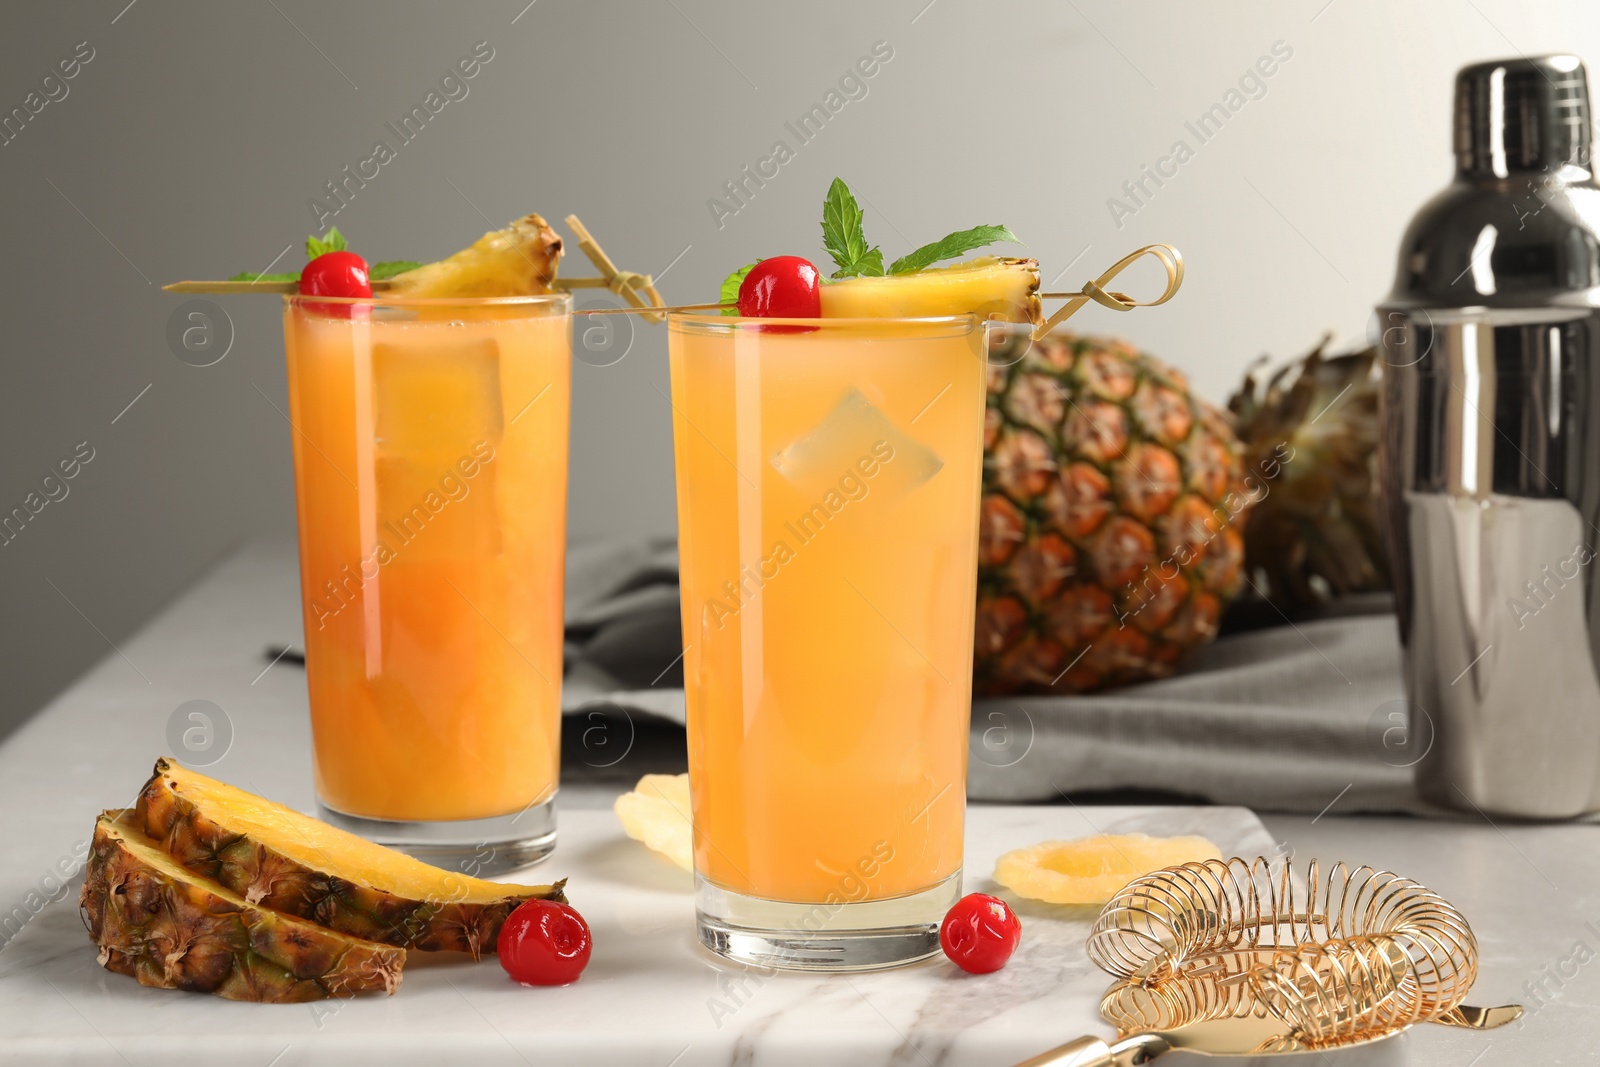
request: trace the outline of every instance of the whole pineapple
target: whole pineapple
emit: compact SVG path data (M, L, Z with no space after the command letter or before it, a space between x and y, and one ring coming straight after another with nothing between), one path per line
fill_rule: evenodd
M1336 596L1389 588L1387 551L1379 509L1379 483L1377 467L1378 411L1382 365L1373 346L1330 357L1323 353L1331 338L1326 337L1307 355L1284 366L1260 383L1253 367L1228 403L1252 467L1263 464L1269 455L1285 456L1281 471L1267 483L1267 491L1255 508L1245 539L1246 566L1255 586L1254 593L1270 602L1269 616L1302 614Z
M1020 348L1026 353L1014 361L991 352L980 539L975 685L982 694L1033 689L1075 693L1170 674L1184 653L1214 637L1223 605L1242 585L1243 527L1251 497L1245 487L1239 445L1223 414L1192 396L1184 376L1123 342L1057 333Z

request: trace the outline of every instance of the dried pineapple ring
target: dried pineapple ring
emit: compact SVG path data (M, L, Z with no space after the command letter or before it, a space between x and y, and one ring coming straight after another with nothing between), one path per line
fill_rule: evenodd
M640 779L633 791L620 796L615 803L614 810L628 836L639 841L686 871L692 871L692 827L690 818L691 800L687 774L671 775L647 774Z
M1003 854L996 862L993 880L1022 896L1046 903L1102 905L1133 879L1156 870L1190 861L1222 858L1218 846L1203 836L1153 837L1138 833L1125 835L1096 835L1069 841L1049 841Z

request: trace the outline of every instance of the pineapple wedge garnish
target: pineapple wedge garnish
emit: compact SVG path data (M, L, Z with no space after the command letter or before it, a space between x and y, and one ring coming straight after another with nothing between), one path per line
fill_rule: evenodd
M988 256L948 266L928 268L911 274L849 278L829 282L820 287L822 317L845 318L928 317L975 314L982 318L1000 318L1010 322L1041 323L1042 313L1039 291L1040 279L1037 260Z
M395 992L407 954L402 948L353 937L277 912L183 868L140 831L132 811L109 811L98 818L79 905L104 968L135 977L143 985L209 993L229 999L260 1002L300 1002L372 991Z
M389 282L388 295L412 298L469 298L537 295L551 293L563 247L562 241L541 216L531 213L502 230L490 231L469 247L445 259L397 275Z
M247 900L352 936L415 949L494 953L499 929L511 911L526 899L565 900L560 884L532 886L487 881L443 870L163 759L140 793L136 808L138 825L184 868L218 883Z

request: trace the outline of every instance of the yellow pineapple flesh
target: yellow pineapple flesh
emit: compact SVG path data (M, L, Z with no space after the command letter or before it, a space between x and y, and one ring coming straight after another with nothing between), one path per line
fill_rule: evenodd
M693 870L692 847L691 798L687 775L646 774L640 779L634 790L619 796L614 805L614 810L627 835L686 871Z
M265 907L181 866L141 831L132 811L108 811L97 820L79 905L104 968L133 976L143 985L215 994L228 999L262 1002L299 1002L371 991L393 992L400 982L405 950L326 929Z
M396 275L390 282L386 295L408 298L476 298L550 294L562 251L562 240L538 214L530 214L501 230L491 231L470 246L445 259Z
M895 318L952 316L965 314L1036 324L1042 321L1037 260L987 256L949 266L925 269L911 274L852 278L829 282L821 287L821 313L826 318Z
M1123 835L1095 835L1070 841L1050 841L1006 853L997 860L994 875L995 881L1022 896L1050 903L1093 905L1105 904L1130 881L1153 871L1195 860L1221 859L1220 849L1207 838L1196 835L1161 838L1138 833Z
M564 900L561 883L534 886L492 882L438 868L162 758L140 794L136 808L140 827L183 867L214 880L248 900L356 937L417 949L493 953L501 924L514 908L526 899Z

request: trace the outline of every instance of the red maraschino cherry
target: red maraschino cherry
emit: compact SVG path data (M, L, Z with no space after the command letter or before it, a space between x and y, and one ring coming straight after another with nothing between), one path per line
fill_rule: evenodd
M778 256L762 260L753 266L741 284L737 301L739 314L748 317L779 318L821 318L820 291L821 278L817 268L810 262L798 256Z
M974 974L990 973L1003 967L1012 955L1020 942L1021 926L1019 919L1005 902L991 895L975 893L963 897L947 913L940 930L940 943L946 955L961 969Z
M567 904L546 900L526 900L507 917L498 935L497 952L502 966L513 979L524 985L565 985L577 980L589 961L592 945L589 927L578 912Z
M361 256L349 251L333 251L318 256L307 264L300 277L299 292L304 295L361 298L372 297L368 264Z

